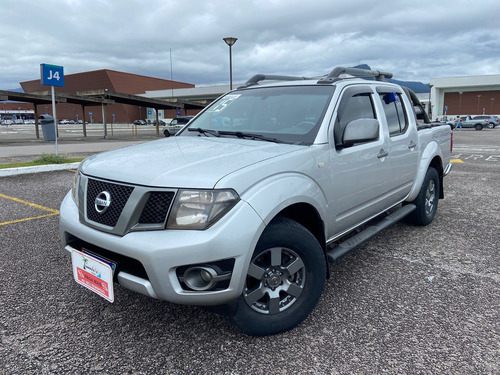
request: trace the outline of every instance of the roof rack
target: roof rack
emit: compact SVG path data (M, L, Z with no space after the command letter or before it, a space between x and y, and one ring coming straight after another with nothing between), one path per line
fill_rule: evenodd
M320 79L317 83L332 83L336 81L341 79L340 76L342 74L346 74L359 76L366 77L372 77L379 81L383 81L387 78L392 78L393 74L388 72L384 72L377 70L372 70L356 68L336 67L331 71L329 75Z
M288 76L278 75L273 75L257 74L252 77L242 86L240 87L246 87L258 84L260 82L265 80L282 81L286 81L305 80L312 79L307 77Z
M335 82L341 80L340 75L342 74L346 74L364 77L370 77L374 78L378 81L383 81L387 78L392 78L393 74L392 73L375 70L363 69L357 68L335 67L330 73L330 74L321 78L316 82L319 84L326 84ZM308 80L316 79L320 77L304 77L292 76L274 75L256 74L247 81L241 88L243 88L255 85L262 81L285 81Z

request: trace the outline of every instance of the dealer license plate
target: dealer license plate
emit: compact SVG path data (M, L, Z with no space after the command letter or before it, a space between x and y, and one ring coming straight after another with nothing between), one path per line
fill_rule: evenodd
M104 259L99 259L94 255L84 251L84 252L73 249L72 252L72 265L74 278L76 282L96 293L110 302L114 302L113 281L113 275L115 264Z

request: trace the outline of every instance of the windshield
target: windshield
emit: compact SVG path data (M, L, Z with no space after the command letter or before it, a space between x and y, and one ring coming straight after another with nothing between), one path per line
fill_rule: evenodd
M234 91L220 98L189 124L191 125L179 135L184 136L200 136L235 137L255 140L309 145L313 143L327 107L334 90L333 86L314 85L316 86L294 86L255 88Z

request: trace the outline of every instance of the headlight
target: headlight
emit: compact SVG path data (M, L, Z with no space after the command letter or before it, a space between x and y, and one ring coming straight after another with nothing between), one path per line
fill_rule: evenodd
M167 226L168 229L190 229L201 230L205 229L216 222L230 210L239 200L237 193L232 190L180 190L177 195L168 219Z
M78 205L78 191L80 182L80 178L81 174L80 173L80 169L78 169L78 170L75 174L72 187L71 192L72 197L75 203Z

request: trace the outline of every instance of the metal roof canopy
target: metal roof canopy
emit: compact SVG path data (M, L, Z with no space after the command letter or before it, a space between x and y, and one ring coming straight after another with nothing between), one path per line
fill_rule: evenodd
M35 127L36 137L40 139L38 123L38 116L37 105L44 104L52 104L52 98L48 91L47 92L31 93L26 93L4 90L0 90L0 101L5 101L7 100L21 102L28 102L33 104L35 115ZM92 106L108 104L114 104L113 100L102 98L83 97L76 95L65 93L56 93L55 98L56 102L61 103L78 104L82 106ZM86 136L86 130L85 117L84 115L83 124L83 128L84 136Z
M85 97L77 95L61 92L57 93L56 91L55 96L56 102L74 104L78 104L84 106L95 106L103 104L115 104L114 100L96 97ZM47 95L50 99L50 94L47 90L47 92L43 92L35 93L41 95Z
M156 135L160 135L159 128L159 118L158 109L180 109L184 108L184 105L180 103L169 102L165 100L148 98L146 97L130 94L121 93L110 91L106 89L94 90L79 92L77 94L84 97L92 97L112 100L117 103L139 106L154 108L156 113ZM104 119L104 112L103 117Z
M178 103L174 103L163 100L157 99L153 99L136 95L115 92L107 90L91 90L89 91L76 92L79 96L89 98L99 98L103 100L111 100L116 103L127 104L137 106L149 107L157 109L181 109L183 108L182 104Z
M40 139L40 132L38 128L38 114L37 105L42 104L52 104L52 95L47 91L27 94L22 92L0 90L0 100L10 100L20 102L32 103L35 110L35 129L36 137ZM79 104L83 107L88 106L92 106L108 104L115 104L114 100L103 98L87 97L60 92L55 94L55 99L57 103ZM85 110L83 113L83 135L87 137L87 131L85 121ZM106 136L106 129L104 129L105 138Z
M29 94L12 91L0 90L0 100L5 101L10 100L8 101L29 102L35 105L42 104L49 104L52 102L51 97L47 95L35 94Z
M118 103L133 105L137 106L148 107L156 109L197 109L204 108L207 104L202 102L181 100L175 99L171 100L167 99L157 99L143 96L116 92L100 89L102 90L94 90L78 92L76 94L87 97L98 97L111 99Z
M3 101L9 100L23 102L29 102L35 105L44 104L50 104L52 101L50 93L48 91L33 93L24 93L4 90L0 90L0 100ZM104 104L115 104L113 100L101 98L86 97L65 93L55 93L55 98L56 102L62 103L77 104L89 106Z

